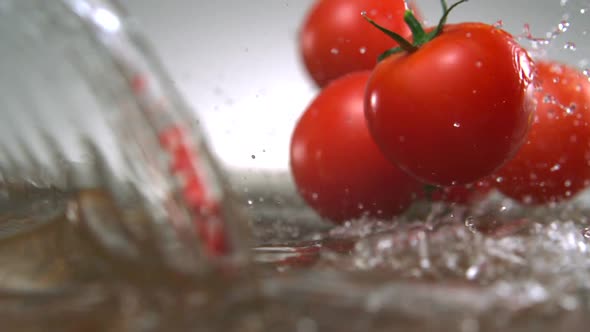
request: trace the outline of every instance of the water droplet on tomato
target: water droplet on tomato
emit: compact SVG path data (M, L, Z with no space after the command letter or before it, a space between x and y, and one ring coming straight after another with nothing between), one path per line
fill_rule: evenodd
M475 90L472 90L473 95L474 94L477 94L477 90L473 89Z
M357 205L357 206L359 210L365 209L364 208L364 204L360 203Z
M550 168L550 169L551 172L555 172L559 170L560 170L561 166L560 164L556 164Z
M527 204L531 204L533 203L533 199L532 196L528 195L527 195L523 197L523 203Z
M457 122L456 122L452 125L456 128L460 128L461 126L461 124Z
M555 104L556 102L555 97L551 95L545 95L543 98L543 103L550 104Z
M590 81L590 69L586 68L587 69L583 69L582 72L585 76L589 78Z
M575 114L573 113L575 112L577 105L574 103L571 104L567 107L565 108L565 112L569 115Z
M330 51L331 53L335 55L339 54L339 49L335 48L332 48Z
M367 48L365 47L361 47L359 50L359 51L361 54L365 54L367 52Z
M556 84L557 83L559 83L560 79L557 77L556 77L552 79L552 82Z
M571 135L569 139L571 143L573 143L577 142L577 136L575 135Z
M376 9L372 9L370 12L370 14L374 16L378 14L378 10Z
M484 64L480 61L477 61L475 64L475 65L477 68L481 68L483 65Z
M504 180L504 178L502 177L498 177L494 180L498 183L502 183Z
M578 85L576 85L575 90L576 92L580 92L582 91L582 87L579 83Z
M571 187L572 183L572 181L568 179L568 181L567 179L564 183L564 186L568 188Z
M365 11L361 11L361 15L364 16L368 15L367 14L367 12Z
M399 141L401 142L405 142L405 136L399 136Z
M472 37L472 33L471 32L467 32L466 35L467 38L471 38Z
M318 199L319 198L319 194L314 192L313 194L312 192L311 198L312 196L312 200L314 200L314 201Z

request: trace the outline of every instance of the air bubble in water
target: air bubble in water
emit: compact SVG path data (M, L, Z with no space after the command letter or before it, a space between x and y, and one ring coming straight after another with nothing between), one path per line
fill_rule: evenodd
M252 200L248 200L247 203L249 205L253 205L253 201Z
M467 269L465 273L465 277L469 280L474 280L478 275L480 271L480 270L479 266L475 265L473 265Z
M477 230L475 224L475 217L471 216L470 216L465 219L465 226L472 232L477 232Z
M583 229L582 234L584 238L589 239L590 239L590 227L587 227Z

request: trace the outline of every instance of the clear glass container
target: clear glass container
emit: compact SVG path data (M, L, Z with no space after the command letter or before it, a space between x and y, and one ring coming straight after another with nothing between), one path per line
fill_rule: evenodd
M0 72L3 77L0 81L2 117L0 135L2 238L9 242L14 238L31 238L37 249L14 240L14 246L24 248L26 259L14 254L12 244L6 247L3 284L7 288L44 288L43 283L61 284L76 281L74 267L63 261L55 261L56 277L41 281L31 272L37 259L64 260L57 252L98 251L116 260L138 278L143 268L157 272L169 269L180 276L204 276L213 271L243 265L247 260L249 231L245 230L248 220L228 189L227 184L202 134L198 120L185 106L132 24L108 1L84 1L2 0L0 8ZM86 240L63 241L50 238L70 232L86 235ZM85 248L87 239L99 248Z

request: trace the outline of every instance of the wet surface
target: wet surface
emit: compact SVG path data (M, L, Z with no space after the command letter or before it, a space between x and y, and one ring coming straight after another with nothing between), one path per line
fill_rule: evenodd
M423 204L394 220L357 220L327 229L320 227L297 230L290 240L266 242L266 236L258 238L258 244L250 251L250 264L196 269L202 263L194 253L182 253L173 264L169 262L171 247L141 210L118 207L106 193L93 189L72 194L35 191L35 195L0 216L3 237L0 241L0 315L10 330L29 331L187 331L197 329L205 331L382 331L400 328L410 331L495 331L551 331L560 330L583 331L588 321L590 278L590 259L583 204L532 211L523 209L495 195L471 207ZM178 262L186 262L186 268L179 268ZM292 226L280 231L288 233ZM260 220L255 227L264 227Z

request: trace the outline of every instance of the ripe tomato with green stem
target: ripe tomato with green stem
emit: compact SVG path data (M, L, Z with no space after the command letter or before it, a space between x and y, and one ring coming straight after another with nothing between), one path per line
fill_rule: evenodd
M347 75L334 81L324 88L308 107L299 120L292 135L290 149L290 162L292 174L298 190L307 203L322 216L334 222L341 222L365 215L385 219L393 217L406 209L420 190L422 185L386 159L381 153L369 134L364 115L363 104L365 87L371 72L365 71Z
M404 0L320 0L315 3L308 13L299 33L299 46L301 55L307 71L318 86L323 87L330 81L349 73L364 70L371 70L376 64L378 55L398 44L367 24L360 13L366 12L379 19L385 27L402 35L406 35L411 32L402 19L407 5ZM408 6L415 8L412 2Z
M536 114L526 142L514 158L497 172L496 187L504 194L526 204L540 204L563 201L571 197L589 185L590 177L590 82L587 77L577 70L567 65L552 61L538 61L536 81L538 86L533 95L537 104Z
M371 134L386 157L403 169L425 183L446 186L470 183L490 175L510 159L524 142L531 122L534 109L531 99L532 90L533 62L526 51L506 32L494 26L481 23L446 24L446 19L450 11L465 0L460 1L449 7L441 0L444 13L437 27L425 31L410 10L405 13L405 20L414 35L411 43L400 35L386 29L367 17L370 23L397 41L400 46L383 53L367 85L365 100L365 110Z

